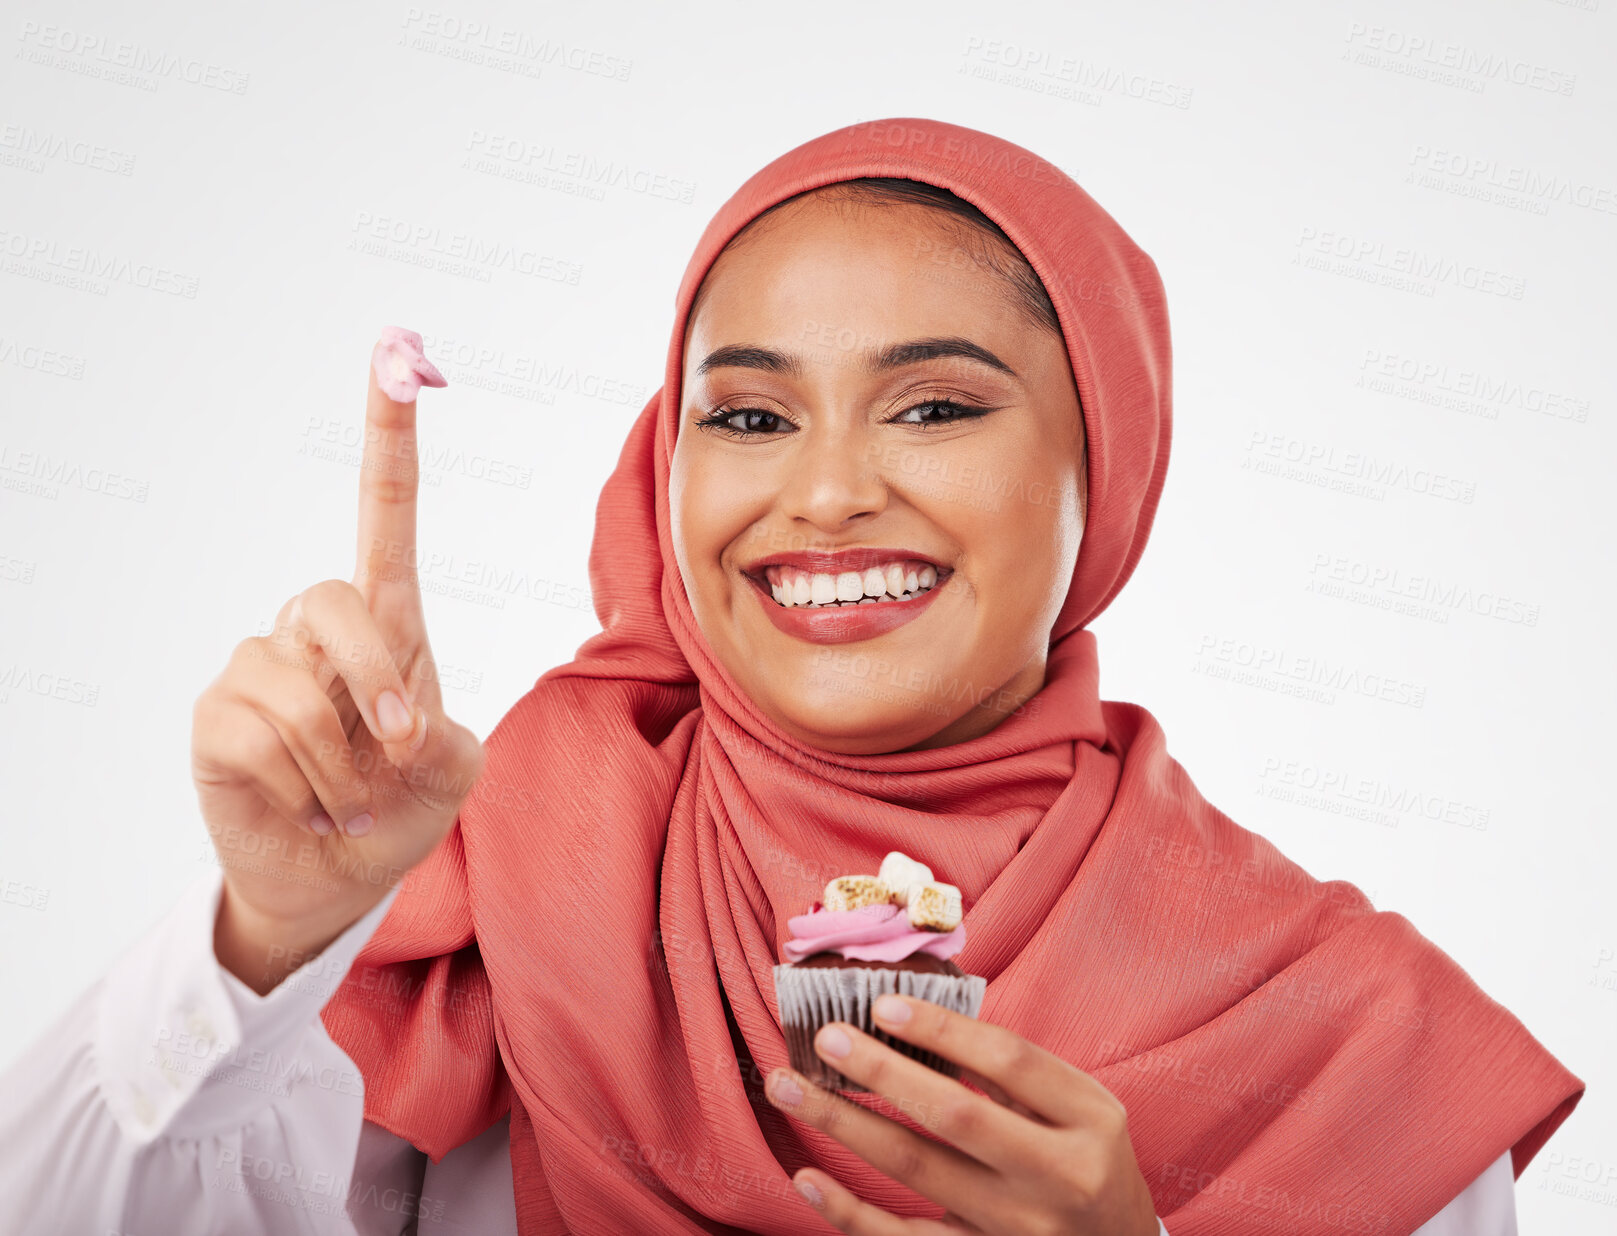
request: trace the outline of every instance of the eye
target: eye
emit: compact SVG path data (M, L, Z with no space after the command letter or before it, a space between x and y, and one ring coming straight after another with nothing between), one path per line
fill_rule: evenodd
M962 420L985 416L992 409L959 403L949 399L936 399L922 402L907 409L891 419L889 423L902 423L926 427L950 424ZM941 413L937 416L927 416L926 413ZM924 414L913 418L911 414Z
M782 432L779 426L796 427L781 414L762 409L753 408L731 409L721 407L710 414L697 420L696 424L701 428L713 430L725 436L735 438L745 438L774 435Z
M782 414L759 408L721 408L695 421L696 425L734 439L753 439L795 431L796 426ZM910 407L890 419L887 423L900 423L926 429L945 426L964 420L982 417L994 409L966 404L947 398L925 400Z

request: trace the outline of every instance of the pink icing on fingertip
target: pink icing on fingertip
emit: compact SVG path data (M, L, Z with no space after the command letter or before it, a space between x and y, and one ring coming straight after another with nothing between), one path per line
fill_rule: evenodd
M921 951L945 960L957 954L965 945L965 931L963 922L947 933L912 927L906 912L898 906L873 904L846 911L816 910L787 919L790 937L782 946L786 961L794 963L819 952L831 951L855 960L896 962Z
M373 350L372 362L379 389L396 403L414 402L421 386L446 387L447 381L436 367L425 357L422 336L416 332L396 326L385 326Z

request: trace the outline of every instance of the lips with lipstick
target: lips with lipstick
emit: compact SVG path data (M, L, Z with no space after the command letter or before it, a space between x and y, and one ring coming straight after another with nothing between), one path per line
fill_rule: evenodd
M908 549L871 547L776 554L747 563L741 570L759 596L770 620L783 632L817 643L839 643L876 637L919 616L952 575L953 569Z

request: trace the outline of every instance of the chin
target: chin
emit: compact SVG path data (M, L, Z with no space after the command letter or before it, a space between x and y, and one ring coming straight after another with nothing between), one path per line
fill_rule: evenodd
M941 733L970 711L970 699L946 698L921 686L909 686L917 673L924 684L960 681L958 666L977 634L940 611L941 629L956 636L960 647L937 648L935 634L926 642L905 638L915 625L929 622L928 616L877 640L820 646L782 635L761 614L744 608L738 616L734 602L754 603L752 597L731 594L724 640L714 650L755 705L798 742L841 754L864 755L902 751Z
M873 688L857 679L832 679L795 695L786 706L775 700L758 702L785 729L803 743L842 754L878 754L903 750L936 734L955 720L938 702L920 699L902 702L868 698Z

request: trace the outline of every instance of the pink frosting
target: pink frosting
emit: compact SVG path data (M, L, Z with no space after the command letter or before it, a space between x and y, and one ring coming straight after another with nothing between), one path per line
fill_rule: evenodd
M421 386L442 387L447 385L446 379L424 355L422 338L419 333L395 325L382 328L379 340L373 350L372 361L379 389L396 403L414 402Z
M866 906L847 911L816 910L787 920L791 935L782 948L787 961L795 963L818 952L831 951L850 959L894 962L921 951L946 960L960 951L966 942L963 922L947 933L912 927L903 908L889 904Z

